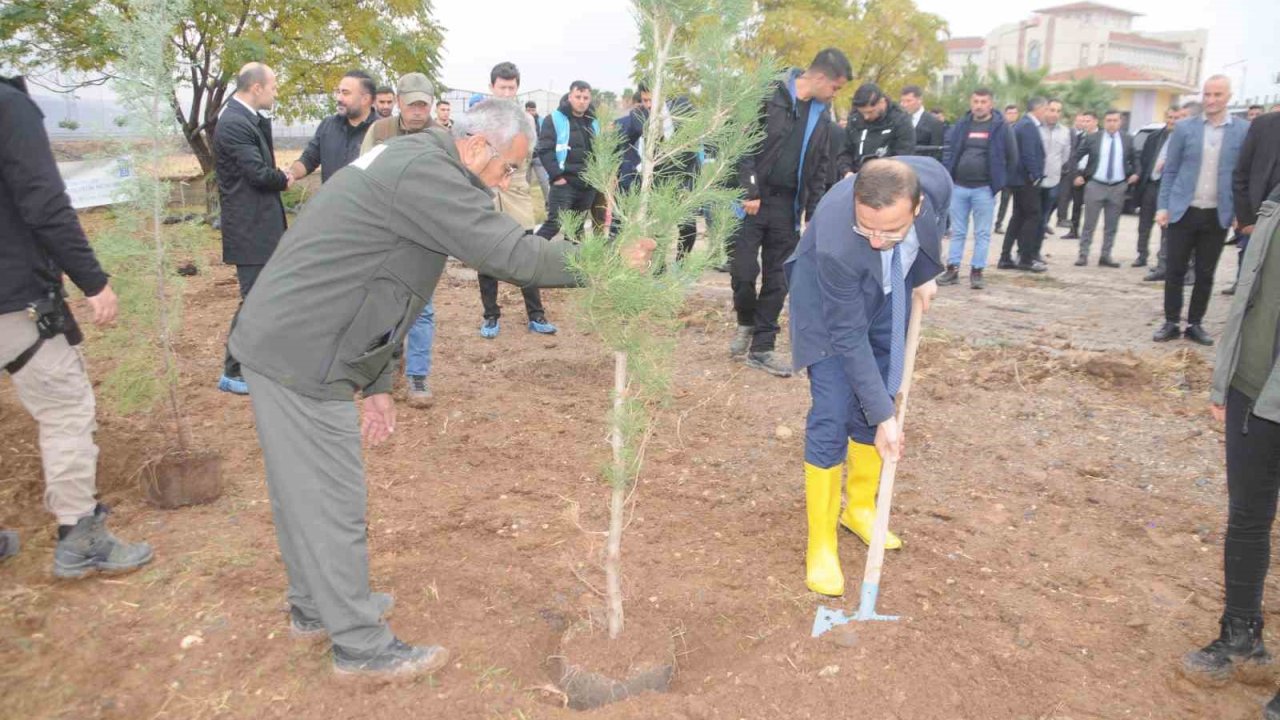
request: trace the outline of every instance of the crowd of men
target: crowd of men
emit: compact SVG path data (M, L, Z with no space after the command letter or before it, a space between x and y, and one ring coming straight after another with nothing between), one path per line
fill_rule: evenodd
M730 272L737 326L728 353L751 368L784 378L806 369L811 400L805 439L806 585L822 595L842 595L837 526L870 543L881 462L901 455L904 442L895 407L904 376L906 327L913 308L927 309L939 285L957 284L971 225L970 287L982 290L998 195L1012 209L997 267L1046 273L1041 247L1053 213L1080 245L1076 265L1086 265L1102 218L1100 266L1113 269L1117 227L1131 187L1140 208L1136 268L1150 265L1150 233L1162 228L1152 280L1163 280L1166 321L1154 339L1214 343L1202 326L1217 263L1234 227L1243 270L1221 348L1212 397L1214 417L1228 418L1228 483L1232 499L1227 538L1227 602L1220 639L1186 659L1187 671L1215 674L1262 658L1260 599L1280 478L1280 248L1280 129L1280 113L1229 115L1230 81L1210 76L1200 102L1170 109L1138 153L1119 111L1077 113L1069 129L1060 99L1036 97L998 113L990 89L975 89L967 113L950 126L924 106L922 89L908 85L895 103L874 83L857 86L844 124L832 104L854 73L845 53L829 47L771 84L758 117L762 142L736 164L742 222L732 242ZM584 173L601 128L588 82L574 81L555 109L515 103L522 77L510 61L493 66L488 96L475 96L457 118L426 75L409 72L388 88L358 69L344 74L335 90L336 113L323 120L296 163L278 168L267 111L279 93L275 72L256 61L242 68L214 132L224 262L235 266L242 304L232 318L219 389L251 398L288 590L292 633L330 638L338 673L408 675L435 671L448 661L444 647L402 643L385 623L392 596L370 592L361 443L380 444L397 428L392 383L403 357L409 405L427 405L435 324L432 295L449 256L478 271L483 339L499 336L498 282L521 286L530 333L554 334L537 288L574 285L565 259L577 250L562 230L567 211L610 223ZM111 323L117 303L62 189L45 137L36 153L24 139L43 134L38 111L18 86L0 85L0 158L20 170L0 175L0 226L18 240L0 247L0 270L16 279L0 292L0 358L41 429L48 506L59 524L54 570L61 577L134 569L153 559L149 545L119 540L105 529L106 509L94 500L93 394L75 346L80 338L59 291L63 271L86 293L96 322ZM650 113L681 114L688 97L658 109L643 85L615 127L625 139L620 186L633 184ZM322 188L289 228L281 193L319 168ZM633 271L650 271L655 242L643 238L618 249ZM791 355L775 349L790 291ZM691 217L680 225L680 255L696 242L696 225ZM663 170L692 177L702 159L690 156ZM547 217L536 221L531 188L541 186ZM17 537L0 532L0 557L16 552ZM1184 332L1182 310L1188 277L1194 277ZM886 549L903 547L890 532Z

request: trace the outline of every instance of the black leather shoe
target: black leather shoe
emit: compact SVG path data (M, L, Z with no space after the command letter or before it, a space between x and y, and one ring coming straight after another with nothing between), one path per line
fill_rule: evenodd
M1019 263L1016 267L1017 270L1026 272L1039 273L1045 273L1048 269L1047 265L1037 260L1033 260L1029 263Z
M1069 232L1063 235L1061 239L1068 240L1079 240L1079 235L1075 232Z
M998 260L997 268L1003 270L1008 270L1017 269L1017 266L1011 258L1003 257Z
M1146 267L1148 264L1148 259L1144 256L1139 256L1130 266L1136 268L1141 267Z
M1206 331L1198 324L1193 324L1188 326L1184 332L1184 337L1191 341L1204 346L1210 346L1214 345L1214 341Z
M1082 267L1087 266L1088 262L1087 257L1082 255L1077 258L1074 265L1078 267Z
M1004 228L1000 224L996 224L993 231L996 234L1004 234L1005 232Z
M1177 323L1169 322L1165 322L1153 336L1153 341L1158 342L1167 342L1176 339L1180 336L1180 331Z
M1249 665L1266 666L1272 664L1272 658L1264 647L1262 635L1262 619L1246 620L1224 617L1220 621L1220 636L1203 648L1186 654L1183 659L1182 668L1185 674L1195 679L1227 680L1237 668Z
M1235 295L1237 287L1237 283L1233 282L1230 286L1224 289L1221 294L1227 296L1231 296Z
M1163 282L1166 278L1166 274L1164 268L1154 268L1148 272L1146 276L1143 279L1144 282Z
M1103 257L1099 259L1098 265L1101 267L1115 268L1119 268L1120 264L1109 257Z

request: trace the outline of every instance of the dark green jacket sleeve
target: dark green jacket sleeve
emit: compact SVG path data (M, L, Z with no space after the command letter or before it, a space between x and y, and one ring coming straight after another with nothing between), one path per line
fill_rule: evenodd
M473 183L470 174L448 162L417 162L408 166L397 183L393 198L393 217L389 219L400 236L420 243L429 249L457 258L480 273L524 287L565 287L578 285L578 281L566 267L566 256L576 250L574 244L561 240L548 240L528 232L509 216L495 210L492 197Z

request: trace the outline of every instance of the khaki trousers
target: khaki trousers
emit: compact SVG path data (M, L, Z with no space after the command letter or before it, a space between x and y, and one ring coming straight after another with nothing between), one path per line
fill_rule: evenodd
M74 525L79 519L92 515L95 509L96 473L98 449L92 436L96 429L95 400L82 355L78 348L70 346L63 335L44 341L40 349L12 378L19 399L38 424L40 448L45 479L44 505L62 525ZM7 365L39 339L36 326L25 311L0 314L0 366Z

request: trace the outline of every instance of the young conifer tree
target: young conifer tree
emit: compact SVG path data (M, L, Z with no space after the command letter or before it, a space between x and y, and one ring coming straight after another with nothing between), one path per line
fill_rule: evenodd
M619 189L618 176L623 149L618 134L606 130L597 138L585 177L588 183L606 197L617 225L616 236L610 237L610 227L596 227L582 233L583 217L570 217L564 224L567 234L584 238L572 267L586 283L580 301L588 325L614 353L613 409L609 420L612 460L606 472L611 491L605 564L608 629L610 639L617 639L624 625L621 573L621 546L627 495L641 469L644 442L656 408L667 397L681 309L692 286L709 267L722 261L724 242L737 225L734 208L740 197L735 180L737 160L758 143L758 115L772 71L769 67L737 69L732 47L751 9L751 0L632 0L641 40L639 73L652 91L653 108L645 127L638 178L626 192ZM702 211L708 211L706 244L677 261L672 261L679 225L693 221ZM657 241L654 263L646 272L629 269L615 250L640 237ZM676 88L677 78L691 79L689 86ZM713 152L714 161L689 162Z
M163 224L171 189L165 178L165 163L180 145L176 118L171 104L175 75L172 29L188 11L187 0L130 0L114 8L108 24L122 53L112 69L116 79L112 85L126 113L125 127L130 131L129 155L133 178L126 203L113 207L116 223L97 240L96 248L111 276L121 300L120 323L105 338L105 348L118 362L105 382L106 397L122 411L145 411L163 399L172 418L179 450L191 449L190 430L179 399L177 360L173 339L181 318L181 289L169 258L172 248L193 242L191 230Z

